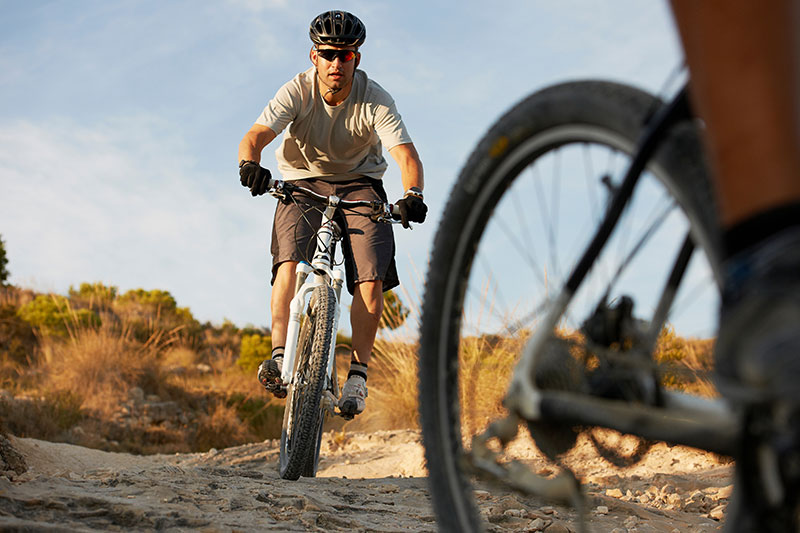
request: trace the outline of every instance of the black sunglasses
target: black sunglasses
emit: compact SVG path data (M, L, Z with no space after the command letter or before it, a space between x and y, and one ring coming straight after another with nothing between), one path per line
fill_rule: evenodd
M317 47L316 51L319 56L329 62L333 62L337 58L344 63L350 62L357 57L359 53L355 51L349 50L325 49L318 49Z

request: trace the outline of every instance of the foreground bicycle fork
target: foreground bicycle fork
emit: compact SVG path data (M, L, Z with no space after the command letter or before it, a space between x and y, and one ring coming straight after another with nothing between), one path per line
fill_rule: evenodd
M603 221L561 292L548 306L543 319L524 348L514 372L504 403L510 414L505 418L494 422L484 433L474 437L466 459L475 472L529 493L571 504L579 511L581 531L585 528L585 505L578 481L568 469L556 478L547 479L537 476L521 463L502 463L500 454L489 448L488 443L496 438L503 448L516 436L520 422L549 422L563 427L582 426L599 426L638 436L650 440L657 440L694 447L726 455L732 455L740 438L740 426L735 415L724 403L661 390L656 382L645 383L645 388L655 389L654 395L644 401L608 399L580 392L541 389L534 382L535 370L546 345L553 340L553 332L575 293L608 240L632 194L639 177L667 132L675 123L690 117L687 91L685 87L669 105L660 110L653 118L641 141L636 155L621 184L616 188ZM649 359L694 248L691 235L687 235L651 321L641 335L642 341L637 348L638 353ZM599 308L597 313L610 312L609 307Z

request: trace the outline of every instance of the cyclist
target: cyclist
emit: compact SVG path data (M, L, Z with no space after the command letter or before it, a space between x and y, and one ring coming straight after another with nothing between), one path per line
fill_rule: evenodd
M746 0L672 0L672 7L679 28L691 74L692 95L698 112L705 122L723 224L724 284L716 358L721 392L744 412L745 438L736 460L737 492L725 525L728 531L784 531L788 522L797 530L800 493L800 97L800 0L779 0L763 3Z
M285 180L303 180L304 186L326 196L333 194L344 200L387 200L381 179L388 166L381 151L384 146L399 166L405 194L398 202L404 225L425 220L427 208L423 200L423 170L419 156L391 96L358 67L361 59L360 48L366 37L365 26L359 18L345 11L327 11L314 18L310 25L309 34L313 44L309 55L312 66L282 86L238 145L240 181L255 196L266 192L271 173L259 165L262 150L288 126L276 155L280 172ZM356 415L365 409L367 370L383 307L383 292L398 285L392 228L386 224L377 224L362 216L345 213L341 221L348 291L353 295L351 318L353 352L347 380L343 387L339 407L343 414ZM260 364L258 380L276 396L285 397L285 386L280 381L289 315L289 304L293 296L296 266L315 245L312 238L320 222L320 215L289 202L278 204L272 230L272 358Z

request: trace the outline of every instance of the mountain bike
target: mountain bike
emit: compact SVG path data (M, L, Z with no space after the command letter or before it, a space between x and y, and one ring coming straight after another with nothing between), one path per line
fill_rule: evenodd
M317 470L325 416L351 417L337 410L339 391L335 360L336 335L340 313L339 303L346 273L335 264L336 245L342 238L341 228L335 219L338 209L368 217L376 223L395 223L392 204L375 201L346 201L334 196L324 196L302 186L279 180L270 180L269 193L283 202L293 202L300 209L304 209L304 222L312 224L305 215L312 209L321 213L321 222L314 239L315 249L309 261L302 261L297 265L294 296L290 304L290 314L281 380L288 386L281 434L279 472L283 479L297 480L300 476L315 477ZM311 204L299 204L298 196L310 200Z
M579 480L561 461L583 432L603 457L621 466L641 460L654 439L733 456L741 437L737 415L724 401L679 390L712 386L686 372L667 344L679 331L706 338L714 336L720 287L720 229L697 121L692 117L685 86L667 103L640 90L620 84L601 81L577 81L549 87L532 94L501 117L475 148L454 186L437 232L427 277L421 322L420 409L432 500L440 528L445 531L474 531L483 529L474 494L475 487L489 482L573 504L585 528L585 501ZM518 444L529 437L544 455L561 468L557 476L540 476L532 472Z

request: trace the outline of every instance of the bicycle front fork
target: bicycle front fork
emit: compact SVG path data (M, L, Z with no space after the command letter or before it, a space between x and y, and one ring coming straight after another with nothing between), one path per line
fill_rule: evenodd
M290 304L290 315L287 330L286 345L281 380L285 383L292 383L295 375L294 371L297 352L301 321L301 316L306 308L308 295L317 287L328 283L324 276L314 273L314 268L306 262L300 262L297 266L294 296ZM330 277L336 297L336 305L333 323L333 332L338 331L340 312L341 291L345 277L343 270L332 270ZM336 341L335 333L331 340L331 345L328 353L327 372L329 383L337 384L332 375L336 368L334 358ZM338 395L338 390L332 391ZM311 273L313 277L309 280ZM338 385L333 387L338 389Z

